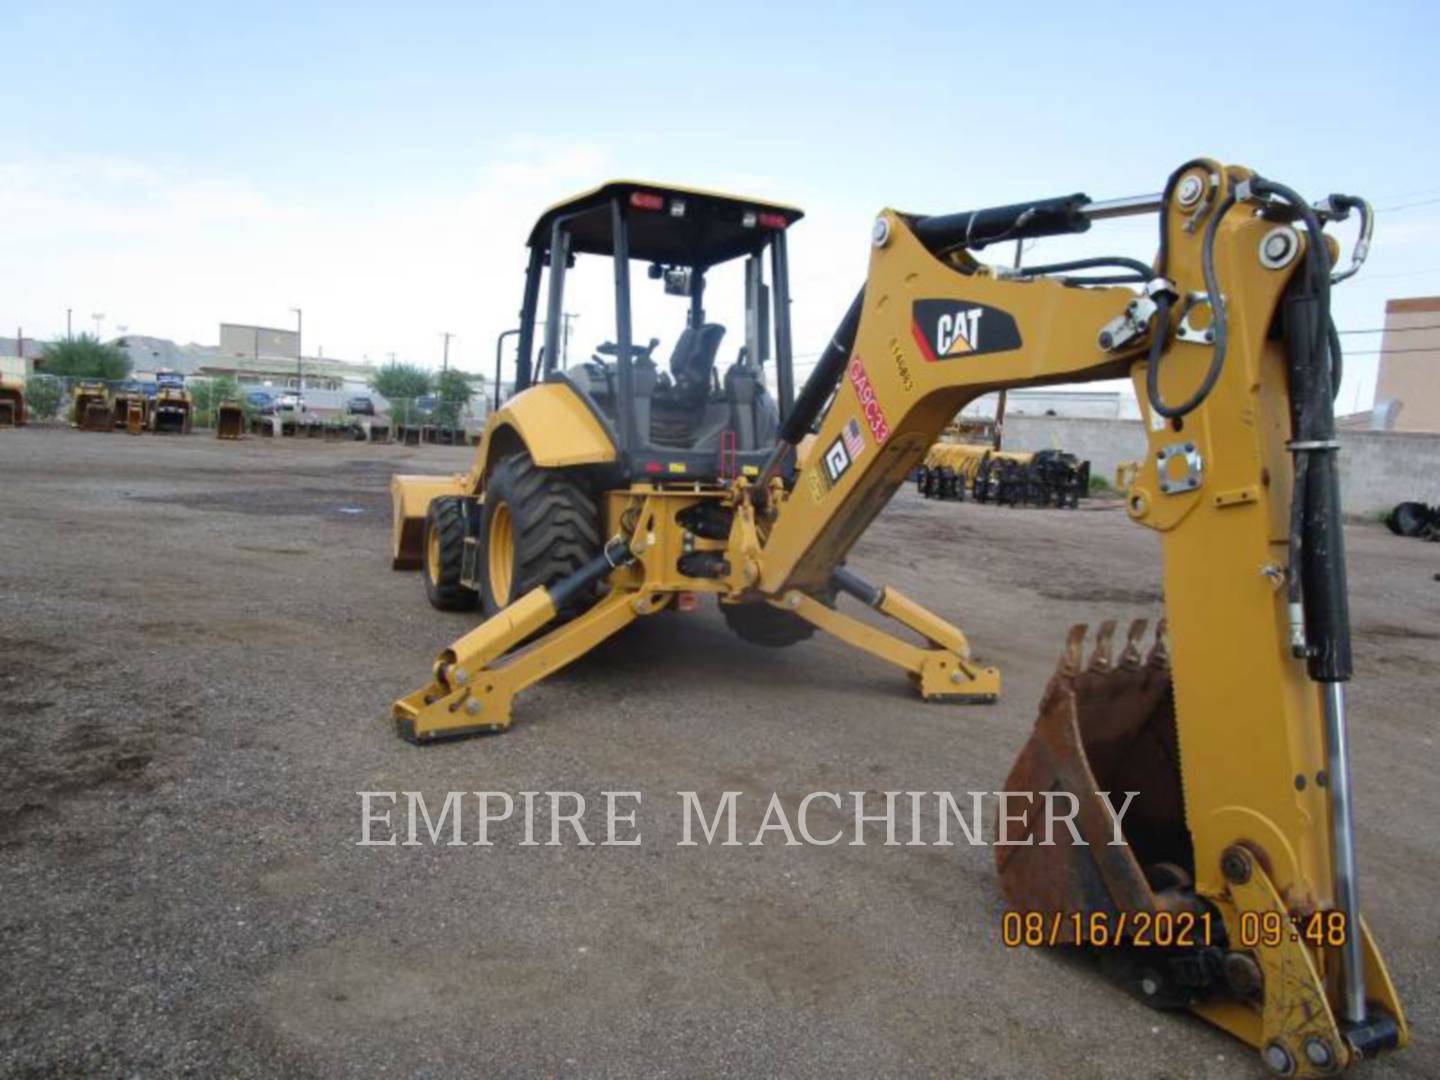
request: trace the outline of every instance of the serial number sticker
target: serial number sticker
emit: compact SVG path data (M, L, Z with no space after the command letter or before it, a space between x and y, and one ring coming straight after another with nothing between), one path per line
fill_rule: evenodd
M1186 948L1212 945L1212 915L1207 912L1069 912L1019 911L1009 910L1002 917L1002 943L1008 948L1077 945L1095 947Z

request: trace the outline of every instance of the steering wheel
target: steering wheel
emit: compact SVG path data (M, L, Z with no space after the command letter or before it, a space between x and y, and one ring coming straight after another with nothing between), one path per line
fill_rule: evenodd
M632 359L638 359L647 360L651 359L651 355L660 342L659 338L651 338L647 346L632 345L629 350ZM620 347L614 342L606 342L596 347L596 352L602 355L619 357Z

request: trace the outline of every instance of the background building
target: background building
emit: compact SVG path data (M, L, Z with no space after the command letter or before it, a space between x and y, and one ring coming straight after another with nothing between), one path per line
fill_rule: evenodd
M1375 394L1375 417L1386 420L1381 426L1392 430L1440 432L1440 330L1440 297L1416 297L1387 301L1385 322Z

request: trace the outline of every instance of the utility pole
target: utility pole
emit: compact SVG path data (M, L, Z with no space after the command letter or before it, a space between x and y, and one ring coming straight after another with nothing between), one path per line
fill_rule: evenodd
M454 335L449 332L442 332L444 344L444 348L442 360L442 372L448 371L448 358L449 344L451 339Z
M297 315L297 373L298 391L304 391L303 374L303 312L301 308L296 307L289 309Z
M96 333L95 334L97 341L102 337L102 327L105 314L101 312L92 313L92 317L95 322Z
M67 340L73 340L72 323L72 309L67 307L66 318L67 331L66 336Z
M576 314L567 312L562 314L562 365L568 368L568 347L571 334L571 321L580 317Z

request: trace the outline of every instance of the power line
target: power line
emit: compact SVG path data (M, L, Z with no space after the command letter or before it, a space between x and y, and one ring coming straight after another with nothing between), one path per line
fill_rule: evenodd
M1411 199L1435 195L1440 195L1440 189L1434 188L1429 189L1413 190L1403 192L1395 193L1380 197L1385 200L1396 199Z
M1348 350L1344 353L1346 357L1370 355L1391 355L1413 353L1426 353L1431 354L1440 353L1440 347L1428 347L1430 348L1359 350Z
M1390 212L1409 209L1419 207L1440 203L1440 197L1431 198L1389 206L1376 208L1378 212Z
M1435 330L1440 330L1440 324L1422 325L1424 326L1404 327L1372 328L1343 330L1337 332L1342 335L1361 334L1388 333L1413 332Z

